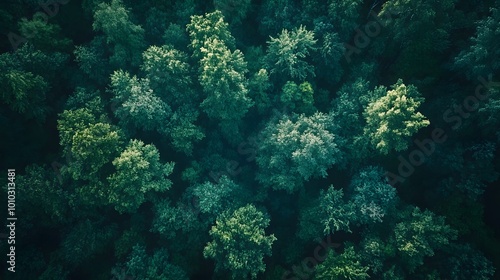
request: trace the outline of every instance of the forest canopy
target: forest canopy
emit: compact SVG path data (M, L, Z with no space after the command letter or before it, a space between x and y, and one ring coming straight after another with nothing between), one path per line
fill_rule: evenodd
M398 279L469 280L500 279L500 148L500 1L432 0L218 0L208 1L186 0L57 0L51 1L15 0L0 3L0 25L4 40L0 40L0 160L4 230L0 231L0 251L4 257L0 279L236 279L289 280L318 279Z

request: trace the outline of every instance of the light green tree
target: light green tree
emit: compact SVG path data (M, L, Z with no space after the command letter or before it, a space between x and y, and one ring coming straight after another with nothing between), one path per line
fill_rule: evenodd
M343 253L337 254L331 249L325 261L316 267L314 279L321 280L362 280L370 278L368 273L369 267L365 266L360 262L361 258L357 252L354 249L353 244L345 248Z
M72 173L74 179L87 179L92 180L91 178L98 176L97 174L104 165L110 162L115 155L119 152L123 142L123 137L118 129L109 124L98 122L100 123L91 124L81 130L76 131L71 140L71 153L70 157L75 160L68 168L73 171Z
M402 80L398 80L396 84L392 86L392 89L387 91L386 95L372 102L365 108L364 115L366 122L364 132L370 140L373 146L382 154L388 154L391 150L402 151L408 148L409 138L421 128L428 126L430 123L417 109L424 100L414 86L403 84Z
M191 22L185 26L191 40L190 47L192 49L194 58L200 59L204 56L202 52L202 48L206 47L208 39L215 39L227 46L228 49L233 50L235 46L235 40L230 32L228 23L224 21L224 17L221 11L218 10L201 16L191 16Z
M204 134L199 127L195 125L199 114L197 107L200 101L199 96L194 88L191 78L191 68L188 62L188 58L186 54L173 48L172 46L167 45L161 47L153 46L149 47L143 54L144 61L141 69L146 73L146 77L155 95L160 97L173 111L170 117L168 124L164 121L157 122L159 132L166 137L170 138L175 149L190 155L193 150L194 143L204 138Z
M87 108L72 110L65 110L60 116L58 123L58 128L60 135L60 142L63 149L64 156L72 159L72 163L68 165L67 170L73 179L77 180L80 179L94 181L99 180L100 170L105 164L109 163L120 153L123 143L123 133L116 127L106 122L103 116L96 116Z
M218 217L215 225L210 231L210 235L212 239L206 246L203 253L206 258L213 258L216 262L216 270L229 270L233 279L246 279L250 276L252 279L256 279L258 272L265 272L265 265L263 261L264 255L271 255L271 248L272 244L276 239L273 234L267 236L264 229L268 226L270 221L268 217L254 206L249 204L234 211L227 211L223 213Z
M158 151L155 146L150 144L146 145L141 141L137 140L131 140L125 150L112 162L117 171L108 178L110 185L109 203L119 212L135 212L141 204L145 202L148 197L152 195L152 192L163 192L171 188L172 182L167 178L173 171L174 163L168 163L164 164L160 162L160 156Z
M199 79L204 91L206 97L203 101L200 106L209 117L219 120L237 120L242 118L253 104L252 100L248 97L247 80L245 77L247 70L243 55L239 50L231 52L223 42L214 37L209 38L201 49L203 56L200 62L201 73Z

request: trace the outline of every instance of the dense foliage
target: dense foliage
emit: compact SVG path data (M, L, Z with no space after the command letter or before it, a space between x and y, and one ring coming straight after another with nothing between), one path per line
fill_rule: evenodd
M0 3L0 27L5 37L0 43L0 177L2 181L2 207L7 206L7 169L16 168L16 273L10 272L4 260L0 279L349 279L499 279L500 255L499 190L500 158L500 1L432 0L218 0L208 1L186 0L119 0L49 1L15 0ZM4 257L13 245L0 238L0 252Z

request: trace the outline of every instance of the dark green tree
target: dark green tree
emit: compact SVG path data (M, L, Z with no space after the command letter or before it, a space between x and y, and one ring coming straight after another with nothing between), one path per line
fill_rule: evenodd
M331 186L330 185L326 191L321 190L318 198L302 209L299 218L299 227L298 236L304 240L311 240L316 239L320 236L326 235L340 231L351 232L351 227L356 221L356 205L346 200L342 189L338 190Z
M184 271L179 267L169 262L169 255L167 249L156 249L152 255L148 255L144 246L136 245L133 249L128 260L125 265L126 269L124 274L127 276L132 277L132 279L143 280L185 280L189 279Z
M149 79L139 79L135 76L131 77L127 72L120 70L114 72L111 78L111 90L114 95L113 104L114 113L120 120L121 126L127 130L133 132L138 128L151 131L164 129L162 128L168 125L168 119L171 114L171 107L156 95L150 87L150 83Z
M277 38L271 37L268 42L268 48L266 56L266 62L271 74L277 75L283 79L290 79L299 81L303 81L308 77L314 77L314 67L308 60L311 52L317 50L315 45L317 41L314 36L314 32L308 30L302 25L298 28L296 28L291 31L284 29Z
M63 262L69 266L74 267L105 251L107 245L111 242L116 233L116 226L114 225L101 226L87 219L80 222L71 228L69 232L65 234L59 251Z
M31 165L26 167L24 175L17 177L17 185L23 186L23 195L18 198L19 209L23 214L26 224L31 223L41 226L42 225L47 227L66 224L71 221L69 200L72 200L72 193L63 187L59 179L60 173L59 166L54 165L54 171L39 165ZM35 212L29 210L33 207L40 210Z
M396 189L388 183L384 170L378 167L371 166L362 170L352 179L350 187L353 191L352 198L352 203L356 205L357 219L361 224L367 224L381 222L385 219L387 219L389 214L393 214L398 201L397 196Z
M401 256L403 262L410 272L414 272L416 268L424 263L424 257L433 256L435 251L443 248L450 243L450 241L456 238L457 231L445 224L444 217L437 216L428 210L422 211L417 207L409 207L401 212L401 222L397 223L394 230L398 255Z
M356 0L352 1L348 0L343 0L339 1L333 0L328 0L328 21L332 24L336 31L339 35L340 39L344 42L349 42L359 24L359 20L362 1L360 0Z
M240 23L246 16L251 7L251 0L244 0L240 1L236 0L214 0L214 6L217 10L221 11L224 16L229 22L234 23Z
M314 105L314 92L312 86L309 82L304 82L299 85L291 81L287 81L283 87L281 92L280 101L286 110L289 110L294 113L310 115L317 111Z
M106 43L112 52L110 59L110 63L116 67L125 68L130 65L137 66L141 63L141 54L145 47L144 34L144 29L139 25L134 24L131 19L130 10L125 7L124 3L120 0L113 0L109 3L100 3L97 7L94 13L93 27L94 31L102 32L106 39Z
M70 50L72 42L67 38L63 38L61 35L61 29L58 25L45 21L38 17L34 16L32 20L29 20L25 18L21 19L18 23L19 29L22 36L31 44L37 49L46 52L61 51L66 52Z
M250 194L243 188L224 175L221 176L216 184L209 181L195 186L193 193L197 198L198 196L197 202L200 212L208 214L213 220L224 211L229 210L234 210L245 205L245 201L249 201Z
M475 36L470 39L471 45L464 50L461 51L454 60L454 65L455 69L464 71L469 80L475 80L480 76L484 78L493 73L497 73L500 68L500 63L497 58L500 56L500 52L496 38L500 35L500 10L497 8L491 8L490 11L491 14L486 18L477 22L476 32Z
M453 244L449 249L451 256L446 261L444 268L444 275L454 280L477 279L493 279L494 274L496 269L493 265L481 252L467 244Z
M330 131L332 123L328 115L320 113L316 113L309 117L302 115L295 115L291 117L285 117L276 123L270 122L262 133L261 139L263 139L258 149L257 160L259 171L257 178L261 184L277 190L281 189L291 193L297 190L302 186L304 182L314 177L326 177L328 168L335 164L342 163L343 156L337 144L339 139Z

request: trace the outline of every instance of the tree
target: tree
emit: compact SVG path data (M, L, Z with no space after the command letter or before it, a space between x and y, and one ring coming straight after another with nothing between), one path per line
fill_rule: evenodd
M298 25L298 19L297 15L299 12L296 2L284 0L264 0L260 9L259 18L259 29L262 35L267 36L274 34L276 34L284 29L290 29Z
M200 128L194 124L198 117L197 103L199 102L199 96L193 88L193 84L190 78L191 72L191 68L188 62L188 58L186 54L167 45L162 47L152 46L147 49L143 54L144 62L141 68L146 73L146 77L150 82L151 87L156 95L166 102L174 111L167 126L163 121L158 131L165 136L170 138L175 149L190 155L192 152L194 143L205 137Z
M332 107L330 114L337 125L334 131L341 137L345 139L345 145L343 145L347 159L345 160L350 163L352 169L358 169L370 154L373 154L369 139L364 133L364 128L367 122L363 116L364 109L372 102L386 94L385 89L380 87L372 91L369 90L371 83L362 78L359 78L354 81L344 84L337 93L337 97L332 102Z
M171 201L165 199L161 200L155 201L154 210L154 217L152 227L150 231L159 233L168 239L174 239L181 235L197 241L189 244L197 244L203 238L202 233L198 233L201 229L206 230L205 226L212 221L200 221L198 216L200 210L197 205L190 205L181 200L174 205L173 206Z
M63 261L71 267L74 267L80 264L94 256L104 251L109 243L115 235L116 231L116 225L101 226L87 219L80 222L70 229L70 231L65 235L61 245L60 252Z
M46 96L49 90L49 84L40 76L32 74L34 73L15 70L8 70L0 75L1 89L2 92L0 96L3 102L9 106L14 111L22 114L26 116L26 118L34 118L39 121L44 122L48 109L45 104Z
M144 30L145 28L145 36L150 44L160 44L162 41L162 37L167 28L168 24L168 20L164 20L170 16L162 10L161 10L156 7L150 7L146 13L146 20Z
M355 205L345 200L343 190L336 190L331 184L326 191L321 190L318 198L313 201L308 205L304 207L300 210L298 237L304 240L310 241L318 238L318 237L341 231L351 232L351 226L356 220Z
M132 277L132 279L143 280L185 280L189 279L184 271L179 267L170 263L168 251L165 249L156 249L152 255L148 255L144 246L137 245L134 246L129 258L125 265L126 269L125 275Z
M224 211L237 209L238 208L244 206L245 200L248 200L249 194L241 187L223 174L216 184L209 181L195 186L193 193L198 199L198 204L200 212L208 214L214 219Z
M267 69L260 69L250 78L248 87L249 91L249 97L255 102L255 106L259 114L264 114L268 112L272 104L271 99L268 92L272 85L269 80L269 75Z
M60 136L60 143L63 148L63 154L66 158L70 158L71 162L65 170L74 180L87 180L95 182L101 178L100 173L102 167L109 163L118 155L122 148L123 142L123 132L116 127L108 123L104 115L96 116L87 107L74 110L65 110L60 114L58 122L58 128Z
M19 28L20 32L23 37L28 39L28 42L38 49L44 52L60 51L64 52L70 50L72 42L66 38L62 38L61 33L61 29L58 25L50 23L39 18L34 16L32 20L28 20L25 18L21 19L18 23Z
M458 70L463 70L469 80L474 80L478 77L486 78L487 76L500 70L500 63L497 58L500 56L500 51L497 46L497 39L500 34L500 9L496 8L491 8L490 10L491 14L485 19L478 21L475 36L470 39L471 45L457 55L454 60L454 68Z
M245 0L241 1L233 0L213 0L215 9L220 10L224 16L229 22L236 23L240 23L246 16L251 7L251 0Z
M251 279L256 279L258 272L265 272L265 265L263 262L264 255L271 255L271 248L272 244L276 239L273 234L266 236L264 230L269 224L270 220L266 215L258 210L255 206L249 204L234 211L227 211L221 214L217 219L216 224L210 231L210 235L212 239L206 246L203 253L206 258L213 258L216 262L216 270L230 270L233 279L245 279L250 275Z
M190 47L193 52L193 56L198 59L201 59L204 55L201 48L207 48L207 40L210 39L215 40L227 46L228 50L233 50L235 46L235 40L229 30L229 25L224 21L224 17L221 11L217 10L211 13L208 13L203 16L191 16L191 22L185 27L191 40Z
M90 124L84 128L76 131L71 140L70 149L70 157L74 160L68 168L74 179L94 180L100 177L98 173L104 165L108 163L118 154L123 142L122 137L123 137L118 129L109 124L100 122L98 123Z
M219 120L237 120L242 118L253 104L248 96L247 81L245 74L247 70L243 55L239 50L232 52L228 49L222 41L213 37L206 40L205 44L201 50L203 57L200 62L201 73L199 79L206 96L200 106L209 117Z
M388 214L392 214L394 212L397 202L397 196L396 189L388 183L383 169L375 166L370 166L360 171L351 181L350 187L353 191L352 199L352 203L356 205L357 219L361 224L367 224L381 222Z
M151 87L155 93L160 97L168 104L172 106L174 110L186 103L190 104L195 103L198 99L198 94L193 89L193 84L190 78L191 72L191 67L188 63L188 58L186 54L168 45L160 46L150 46L143 54L143 63L141 68L145 73L147 78L150 82Z
M400 151L408 149L408 138L410 137L421 128L431 124L417 109L424 100L415 87L411 85L407 86L403 84L402 80L398 80L396 84L392 86L392 90L388 90L384 96L372 102L365 108L364 115L367 123L364 130L365 135L369 137L372 144L381 154L388 154L391 150Z
M106 46L106 40L105 36L96 36L91 42L86 45L76 46L74 52L76 62L79 64L79 69L92 80L98 84L103 86L108 84L110 76L113 72L112 67L109 62L109 58L108 53Z
M444 275L454 280L477 279L493 279L496 269L490 261L478 250L467 244L453 244L449 249L450 257L446 260L444 268Z
M266 62L271 74L277 75L283 79L290 79L298 81L303 81L308 77L314 77L314 67L307 60L310 53L316 49L315 45L317 41L314 37L314 31L308 31L303 25L291 31L291 32L285 28L277 38L270 37L272 38L268 42L268 48L266 56Z
M326 177L328 168L335 164L342 162L342 155L337 146L338 140L336 136L330 132L331 126L331 120L326 114L320 113L316 113L309 117L302 115L295 115L291 117L285 117L276 123L270 122L262 133L262 144L258 147L257 162L259 168L259 172L257 178L261 184L277 190L281 189L291 193L295 191L303 185L303 182L315 177Z
M350 246L346 247L342 254L338 255L331 249L326 259L323 263L319 264L316 268L314 279L321 280L362 280L370 278L367 272L370 269L366 266L363 266L360 262L360 256L355 252L354 248L351 244Z
M50 101L51 92L58 89L56 81L64 75L63 69L68 59L68 55L57 52L46 53L37 49L30 43L26 43L14 52L0 54L0 94L1 102L5 104L13 111L21 114L27 119L34 119L40 123L44 122L45 118L50 111L46 103Z
M362 1L360 0L343 0L339 1L335 0L329 0L327 6L328 4L328 20L334 27L339 35L340 39L344 42L350 42L351 37L359 23L359 18Z
M113 50L110 59L111 64L121 68L125 68L130 65L137 66L140 64L142 51L145 45L144 38L144 31L142 27L133 23L130 18L130 11L126 8L121 0L112 0L110 4L104 3L100 3L95 10L94 15L93 30L104 33L108 46Z
M397 223L394 230L398 253L411 273L419 266L423 264L424 257L429 256L433 256L436 250L442 249L446 245L452 240L456 238L456 231L445 224L444 217L437 216L428 210L422 211L417 207L409 207L401 213L401 222Z
M377 232L371 229L364 232L364 237L360 244L360 253L362 262L368 264L370 270L373 275L378 275L382 274L386 268L385 264L394 264L393 258L396 256L397 249L394 245L394 236L389 236L388 242L384 241L380 232ZM384 225L385 228L388 225Z
M342 67L341 62L345 55L344 41L340 38L339 34L335 27L331 22L331 17L320 17L313 20L314 24L314 33L318 40L318 53L313 57L316 69L317 77L325 80L330 84L335 85L340 79L344 71Z
M162 36L163 42L166 45L170 45L179 50L185 50L187 51L189 43L189 38L187 33L185 29L178 24L171 23L167 28Z
M385 50L387 57L393 57L397 54L394 71L397 72L399 77L406 78L420 78L435 77L439 76L439 59L441 55L450 45L450 36L453 32L453 28L458 28L463 27L457 22L467 22L464 20L456 20L457 14L455 4L455 0L417 2L408 0L392 0L384 3L377 17L384 22L381 26L387 26L386 39L382 43L386 43ZM434 71L430 76L429 71Z
M444 156L448 157L447 161L452 160L460 164L458 168L452 171L449 171L445 174L452 175L440 182L440 191L447 194L451 194L457 192L457 191L465 195L471 202L479 199L484 192L488 184L498 179L499 174L493 167L493 161L496 148L495 144L491 142L487 142L471 145L465 149L458 145L455 150L456 154L449 153Z
M161 164L160 160L160 156L158 151L155 146L150 144L146 145L141 141L137 140L131 140L125 150L112 162L117 171L108 178L110 185L109 201L115 208L118 212L134 212L145 201L147 197L152 191L159 192L163 192L170 189L172 182L167 178L173 171L174 163Z
M292 111L292 112L300 114L301 113L308 115L310 115L316 111L317 111L314 106L314 94L312 86L309 82L304 82L299 85L291 81L285 83L282 89L280 100L284 107Z
M202 129L198 126L194 124L198 118L199 112L191 106L182 106L175 112L173 114L170 120L170 127L165 127L159 131L162 135L170 137L172 145L176 150L184 153L189 156L192 155L195 143L203 139L205 135Z
M71 198L72 194L66 190L58 180L58 174L39 165L31 165L25 168L25 175L17 177L17 184L23 186L23 195L18 197L19 210L25 218L26 222L29 221L38 225L51 226L62 225L67 223L71 220L70 215L70 206L68 202ZM34 212L28 210L35 206L39 211Z
M114 113L120 120L122 127L129 131L133 131L139 128L150 131L161 130L168 122L168 118L171 114L171 107L157 96L150 87L149 82L149 78L138 80L136 76L131 77L127 72L120 70L114 72L111 78L111 90L115 96L113 101Z

